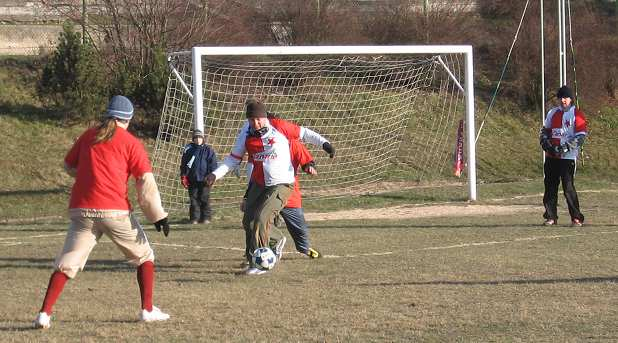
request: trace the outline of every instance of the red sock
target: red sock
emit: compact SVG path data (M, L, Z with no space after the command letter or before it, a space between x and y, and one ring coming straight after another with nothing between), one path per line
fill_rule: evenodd
M141 300L142 304L142 308L150 312L153 306L152 301L153 296L154 276L154 263L151 261L147 261L138 267L137 272L137 278L140 290Z
M60 295L66 283L70 279L67 275L59 271L55 271L51 276L41 310L40 312L44 312L51 316L53 307Z

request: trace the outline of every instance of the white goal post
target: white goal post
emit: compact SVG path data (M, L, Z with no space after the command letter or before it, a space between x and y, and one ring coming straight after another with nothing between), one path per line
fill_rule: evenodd
M461 119L465 122L466 169L464 173L468 200L477 200L476 179L475 133L472 47L468 45L399 45L395 46L301 46L195 47L190 50L169 54L171 73L153 159L153 164L165 206L171 209L186 208L187 197L178 180L181 148L191 140L191 130L199 129L206 133L207 143L214 147L220 161L228 154L238 131L244 123L243 100L251 96L263 98L269 110L284 118L318 132L331 141L338 152L334 159L328 159L319 147L308 147L318 162L320 183L304 178L301 184L307 197L335 197L352 194L370 193L384 176L400 176L405 180L408 174L386 170L388 165L409 165L411 169L422 169L422 165L433 165L414 180L429 179L440 185L449 183L434 176L450 173L450 159L454 150L455 128ZM213 199L214 206L236 204L241 197L245 187L244 171L240 171L240 179L228 176L215 185ZM381 183L379 188L389 188Z

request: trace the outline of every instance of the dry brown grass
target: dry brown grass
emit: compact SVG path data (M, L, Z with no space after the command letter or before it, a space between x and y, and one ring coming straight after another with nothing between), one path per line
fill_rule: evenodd
M272 273L259 277L240 276L243 235L234 221L199 229L176 224L168 240L149 230L157 256L157 279L154 302L173 316L169 322L147 325L136 323L139 301L134 269L122 262L121 254L106 239L96 247L84 272L68 284L55 309L52 329L44 331L30 330L30 324L42 301L54 255L61 248L65 225L0 225L0 278L3 282L0 297L0 341L174 341L285 342L308 341L326 342L349 341L370 342L449 341L557 341L564 342L618 340L618 265L616 260L618 241L618 208L614 192L582 193L581 199L589 225L580 230L566 226L544 228L539 226L540 212L484 216L423 218L385 221L368 220L320 221L312 224L312 237L316 247L327 255L321 260L310 260L292 252L292 244L287 245L285 258Z

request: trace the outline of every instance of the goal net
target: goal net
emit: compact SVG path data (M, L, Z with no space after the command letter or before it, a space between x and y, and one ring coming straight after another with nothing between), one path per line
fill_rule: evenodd
M331 160L320 147L305 144L315 158L319 175L313 177L301 175L301 186L304 200L401 191L414 188L420 202L435 199L445 201L459 201L476 198L474 159L474 130L471 46L358 46L354 47L277 47L195 48L191 51L170 54L169 59L171 71L153 158L153 165L165 207L171 211L185 209L188 205L188 197L180 182L179 172L182 148L191 141L192 129L197 128L205 131L207 144L213 147L220 161L230 152L239 130L245 124L244 103L248 97L262 98L271 113L322 134L336 149L336 156ZM213 207L237 206L247 186L246 156L235 176L228 175L217 182L210 194ZM465 137L465 160L468 166L460 177L455 176L454 161L458 143L458 132ZM463 121L466 129L462 131L459 124Z

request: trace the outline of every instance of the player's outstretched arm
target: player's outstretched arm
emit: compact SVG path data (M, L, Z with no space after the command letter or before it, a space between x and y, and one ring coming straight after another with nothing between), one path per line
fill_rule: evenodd
M170 229L167 218L168 214L163 210L160 194L153 175L151 172L147 172L140 177L136 179L136 184L135 182L137 193L138 203L144 215L149 221L153 223L157 231L163 230L164 235L167 237Z

